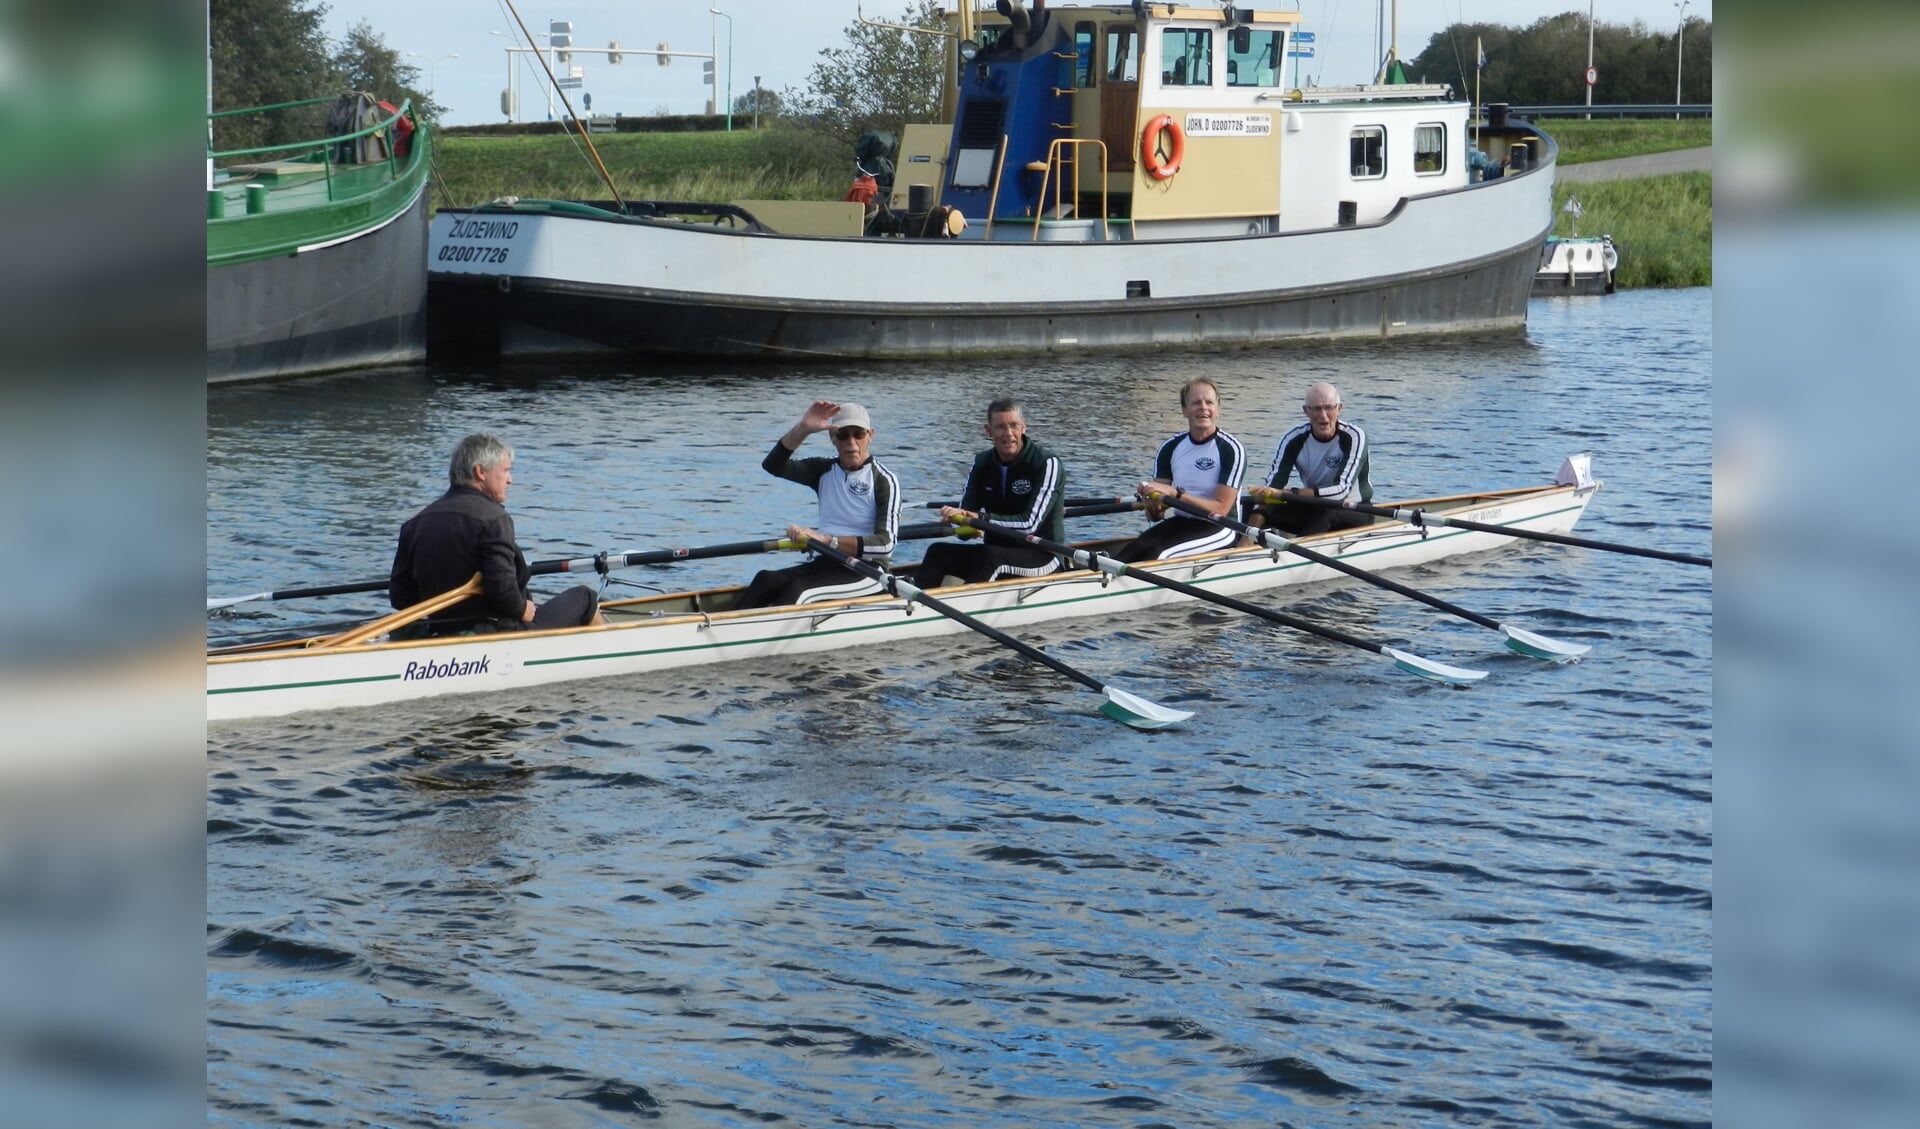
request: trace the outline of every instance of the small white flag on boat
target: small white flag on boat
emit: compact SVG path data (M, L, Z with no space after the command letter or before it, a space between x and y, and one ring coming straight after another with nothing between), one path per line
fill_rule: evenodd
M1575 197L1570 196L1563 206L1562 211L1577 217L1583 215L1583 207L1579 200Z
M1476 36L1476 45L1477 59L1476 70L1483 70L1486 64L1487 60L1481 38Z

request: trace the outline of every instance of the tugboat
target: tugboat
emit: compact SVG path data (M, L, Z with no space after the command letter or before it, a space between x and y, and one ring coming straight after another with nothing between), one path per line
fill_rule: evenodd
M1469 104L1445 85L1387 81L1339 87L1287 86L1284 72L1301 14L1246 6L1146 4L1024 6L1002 0L998 15L953 11L942 124L905 127L891 189L866 206L855 200L773 208L507 198L479 208L442 208L432 223L429 270L435 344L490 355L609 352L661 357L752 359L905 358L1278 343L1524 329L1528 296L1551 223L1556 143L1532 124L1489 111L1487 124L1471 131ZM1506 169L1497 179L1470 176L1474 148ZM866 211L883 201L900 222L876 225Z

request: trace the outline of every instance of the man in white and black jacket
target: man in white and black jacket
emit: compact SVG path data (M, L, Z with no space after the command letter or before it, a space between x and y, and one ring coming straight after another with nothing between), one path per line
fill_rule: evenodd
M1331 501L1371 502L1369 452L1364 430L1339 418L1343 405L1339 391L1329 383L1318 383L1308 390L1303 407L1308 422L1292 429L1279 442L1265 485L1248 488L1249 497L1261 503L1246 519L1249 525L1269 527L1298 536L1371 524L1372 518L1366 514L1322 506L1286 504L1281 494L1292 474L1299 473L1300 491Z
M790 523L786 537L797 543L812 539L883 568L893 552L899 529L900 496L897 478L869 452L875 431L868 411L860 404L818 400L774 445L761 464L766 473L809 487L818 494L817 527ZM768 607L856 597L880 592L883 586L824 555L816 555L799 565L757 572L736 606L740 608ZM833 457L792 458L809 435L827 431L836 451Z

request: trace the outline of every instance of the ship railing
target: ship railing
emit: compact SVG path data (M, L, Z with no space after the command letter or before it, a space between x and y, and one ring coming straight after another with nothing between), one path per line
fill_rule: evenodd
M413 118L411 99L405 100L391 116L354 132L282 144L221 151L211 149L212 123L218 119L273 112L333 103L338 95L283 103L213 112L208 115L209 125L207 158L210 162L278 153L305 154L310 161L314 151L319 153L329 201L335 200L334 153L338 145L390 131L402 117ZM398 148L393 142L394 134L388 132L385 162L393 180L401 176Z
M1062 217L1062 194L1070 165L1072 180L1072 196L1076 218L1080 218L1081 184L1081 147L1095 148L1101 174L1100 207L1097 224L1102 242L1110 238L1107 228L1109 209L1109 191L1106 144L1098 139L1062 138L1051 141L1045 163L1037 162L1027 167L1032 170L1037 165L1043 173L1040 189L1035 198L1045 204L1047 186L1051 184L1054 190L1052 215L1057 219ZM1041 226L1037 216L1032 235L1033 242L1039 240Z

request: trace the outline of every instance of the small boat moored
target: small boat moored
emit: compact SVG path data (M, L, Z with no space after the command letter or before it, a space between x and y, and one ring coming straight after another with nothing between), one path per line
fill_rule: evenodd
M275 716L310 710L373 706L454 694L496 693L563 681L680 670L689 666L955 635L968 630L963 624L900 596L885 594L809 605L736 610L737 587L607 601L605 626L399 641L361 629L340 634L210 650L207 659L207 717L213 721ZM938 589L938 600L1001 631L1067 617L1114 616L1193 598L1131 576L1078 568L1037 578L1018 578ZM1395 503L1483 525L1559 535L1571 531L1600 484L1590 477L1585 456L1573 456L1551 485ZM1371 571L1419 564L1512 544L1512 537L1485 530L1388 520L1300 540L1322 554ZM1275 549L1246 547L1134 566L1206 591L1231 596L1339 577L1332 568Z
M358 92L292 103L210 113L207 170L207 380L212 383L293 376L362 366L420 361L426 354L426 237L431 144L428 128L405 102L397 109ZM211 147L222 121L292 112L324 105L332 107L327 136L286 144L214 152Z
M1609 234L1582 237L1576 233L1578 220L1584 209L1577 197L1570 197L1561 210L1573 217L1572 233L1565 237L1550 235L1542 252L1541 265L1535 276L1532 289L1533 296L1610 294L1615 292L1619 253Z

